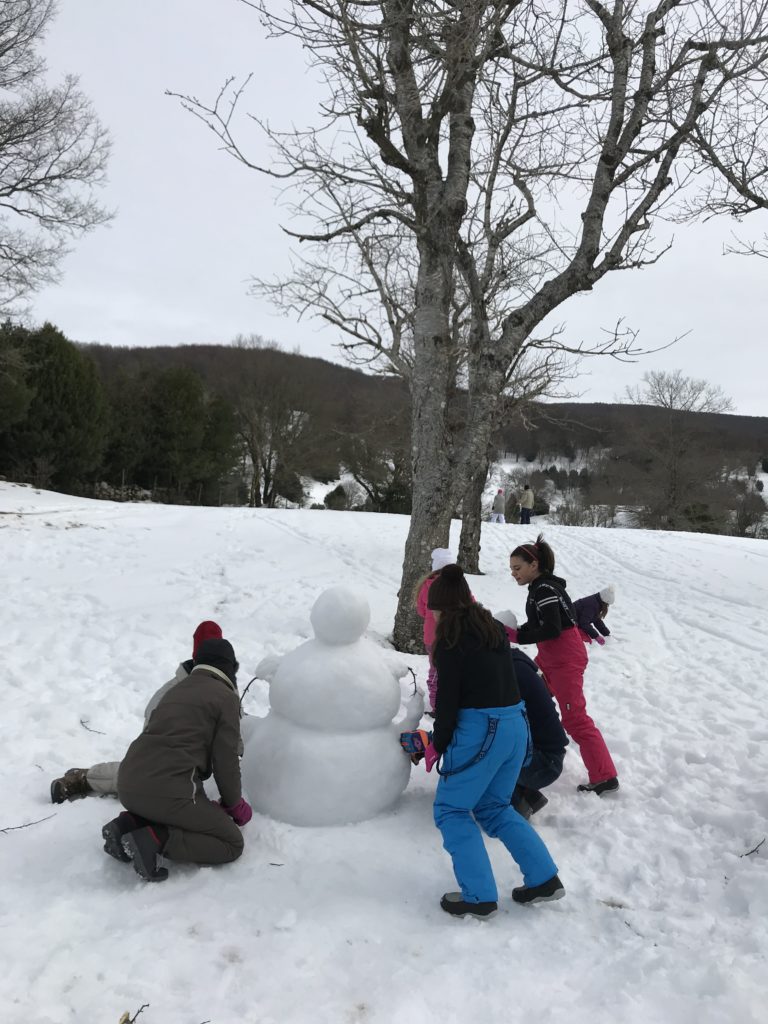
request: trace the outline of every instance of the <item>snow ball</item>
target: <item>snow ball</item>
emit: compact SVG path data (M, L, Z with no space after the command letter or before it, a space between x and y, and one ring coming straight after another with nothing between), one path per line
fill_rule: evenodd
M352 644L363 635L370 621L370 608L366 599L345 587L337 586L325 591L318 597L310 613L310 618L316 637L323 642L332 645Z

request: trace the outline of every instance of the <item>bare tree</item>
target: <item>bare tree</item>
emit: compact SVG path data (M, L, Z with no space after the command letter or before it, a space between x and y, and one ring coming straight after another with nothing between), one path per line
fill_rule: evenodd
M768 165L763 138L768 40L764 0L661 0L642 7L638 3L563 0L546 6L534 0L348 0L293 0L277 13L261 0L243 0L258 11L268 32L296 38L322 73L328 89L320 127L281 134L257 119L275 146L275 162L266 168L251 161L235 139L235 113L245 85L229 82L212 106L187 96L183 102L212 129L226 150L249 166L280 179L297 194L295 238L331 248L346 237L372 246L381 232L408 236L415 258L412 283L394 309L383 306L388 326L408 325L411 343L413 513L406 548L394 639L399 648L413 647L418 633L409 598L434 545L446 543L455 494L467 466L485 461L493 417L511 364L546 320L576 293L590 290L610 272L643 267L660 259L669 244L653 239L664 219L684 222L714 211L741 215L757 207ZM462 452L456 453L449 435L450 399L458 363L453 314L460 293L470 319L467 358L470 397ZM585 346L557 340L559 351L580 354ZM604 351L621 356L628 351L615 337ZM368 338L370 324L360 317L360 335Z
M685 376L681 369L671 371L651 371L644 374L640 385L626 388L627 400L634 404L656 406L667 410L672 413L726 413L734 410L733 400L725 394L719 386L711 384L705 380Z
M676 529L695 529L702 506L713 504L712 496L727 483L729 471L724 453L716 443L705 448L697 436L696 414L729 412L733 407L731 399L718 387L704 380L687 377L680 370L670 371L653 371L645 374L641 385L626 389L627 399L634 404L658 407L665 412L657 421L635 431L632 443L646 467L642 488L642 504L637 514L643 525ZM720 490L719 513L726 514L726 490Z
M0 311L7 315L24 296L57 278L58 267L69 240L105 222L111 216L94 200L93 191L103 180L109 148L107 135L73 76L67 76L59 86L50 87L44 82L45 64L38 51L57 5L51 0L5 0L0 7L0 221Z

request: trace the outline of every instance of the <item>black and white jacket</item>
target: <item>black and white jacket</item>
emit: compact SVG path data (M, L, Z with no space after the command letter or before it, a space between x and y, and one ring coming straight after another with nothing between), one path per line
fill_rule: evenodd
M566 590L566 581L551 574L542 574L530 584L526 605L527 621L517 629L517 643L522 644L536 643L557 638L562 632L575 626L577 619L573 604Z

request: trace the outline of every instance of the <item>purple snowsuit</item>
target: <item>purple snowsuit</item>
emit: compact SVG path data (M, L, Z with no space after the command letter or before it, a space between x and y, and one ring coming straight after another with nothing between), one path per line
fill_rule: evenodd
M599 593L579 599L573 602L573 606L576 613L578 627L592 639L597 639L598 633L604 636L610 636L610 632L600 615L602 600Z

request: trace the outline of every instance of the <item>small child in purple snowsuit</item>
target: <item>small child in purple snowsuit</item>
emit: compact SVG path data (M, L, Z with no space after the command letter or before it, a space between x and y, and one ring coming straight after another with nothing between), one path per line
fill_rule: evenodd
M597 593L574 601L573 605L577 618L577 624L585 643L591 644L593 638L601 646L605 644L605 637L610 636L610 631L604 621L610 606L615 601L615 593L613 585L609 585Z

